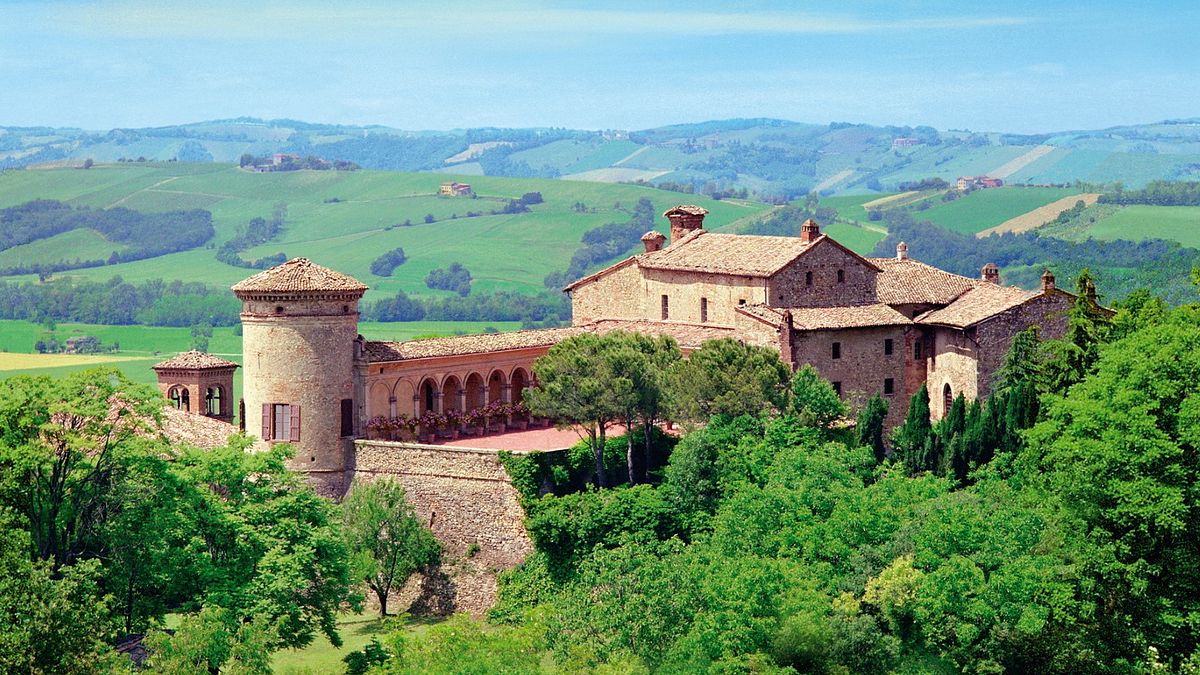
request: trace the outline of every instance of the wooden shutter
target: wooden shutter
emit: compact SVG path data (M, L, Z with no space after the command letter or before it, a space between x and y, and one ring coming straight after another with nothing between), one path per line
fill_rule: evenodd
M293 403L290 407L291 420L290 418L290 441L295 442L300 442L300 406Z
M271 434L272 414L272 406L268 403L264 403L262 406L262 422L261 420L262 432L261 439L265 441L272 440Z

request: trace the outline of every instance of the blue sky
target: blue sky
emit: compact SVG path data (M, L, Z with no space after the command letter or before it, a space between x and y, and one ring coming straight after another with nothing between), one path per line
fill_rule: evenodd
M91 129L161 125L245 115L427 129L479 126L553 126L636 129L679 122L736 117L773 117L812 122L847 121L1026 132L1084 128L1200 115L1200 2L938 2L605 2L224 2L33 2L0 0L0 125L78 126Z

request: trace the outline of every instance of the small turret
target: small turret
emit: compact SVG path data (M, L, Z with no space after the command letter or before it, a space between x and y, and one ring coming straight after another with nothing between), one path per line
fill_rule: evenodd
M908 245L902 241L897 245L896 250L896 261L905 261L909 259L908 250Z

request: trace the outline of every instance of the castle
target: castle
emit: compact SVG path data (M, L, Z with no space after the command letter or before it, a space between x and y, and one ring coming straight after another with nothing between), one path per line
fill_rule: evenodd
M372 417L418 416L426 412L468 411L496 401L518 402L532 381L532 362L564 338L585 332L634 331L674 337L685 354L711 339L730 338L775 349L791 368L811 363L844 398L860 401L877 392L889 400L888 426L904 420L910 398L923 384L929 389L933 418L941 418L959 393L970 399L985 396L1016 332L1037 324L1044 339L1062 336L1072 295L1059 289L1047 271L1037 292L1001 285L998 267L987 264L977 280L949 273L911 259L903 242L893 258L867 258L852 252L807 220L797 237L738 235L704 230L705 209L686 205L667 210L671 239L653 230L642 237L644 251L568 285L574 321L571 327L395 342L369 341L357 334L358 304L368 287L351 277L299 257L246 279L231 288L242 303L244 389L241 418L244 428L269 443L290 442L297 448L293 467L308 474L325 493L339 494L354 468L354 441L365 437L365 422ZM206 355L186 354L156 365L162 390L172 403L226 421L233 420L232 374L236 364Z
M262 444L290 443L295 450L291 467L306 474L320 493L337 498L352 482L386 475L397 480L456 565L433 592L444 611L485 612L496 599L497 571L520 563L532 549L517 495L495 449L374 440L366 434L368 419L474 410L495 402L517 403L533 381L532 363L568 336L622 330L672 336L686 355L710 339L729 338L774 349L791 368L811 363L845 399L861 402L876 392L889 400L888 427L904 420L911 396L924 385L931 394L931 416L941 418L959 393L971 399L986 395L1016 333L1036 324L1043 338L1062 337L1073 296L1057 288L1049 271L1036 292L1001 285L998 267L986 264L977 280L952 274L911 259L903 242L893 258L867 258L852 252L807 220L796 237L725 234L704 230L705 209L684 205L669 210L670 238L654 230L642 236L644 251L568 285L574 321L570 327L395 342L365 340L357 331L359 303L368 287L353 278L300 257L245 279L231 288L242 303L244 393L235 419ZM233 378L237 363L190 351L156 365L160 389L173 406L196 415L172 415L206 422L180 437L210 439L215 445L234 430Z

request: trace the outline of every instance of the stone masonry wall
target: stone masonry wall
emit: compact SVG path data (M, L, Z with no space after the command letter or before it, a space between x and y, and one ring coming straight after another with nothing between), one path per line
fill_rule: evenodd
M867 265L859 258L847 252L826 238L771 278L769 282L770 295L768 304L775 307L826 307L865 304L877 303L876 286L877 271ZM813 272L813 282L811 286L806 284L806 272ZM837 270L844 271L844 280L841 284L837 282Z
M426 598L420 601L430 606L433 613L468 611L479 616L495 603L497 572L519 565L534 548L525 527L518 494L500 463L498 452L406 443L360 440L355 442L353 480L373 480L386 476L398 481L404 488L419 518L428 525L444 548L444 559L440 579L425 579L422 584L440 587L435 603ZM442 575L449 568L454 574Z
M571 291L572 313L572 320L575 325L585 324L601 318L637 319L642 318L641 309L641 272L635 263L630 262L621 268L603 275L580 286Z
M989 392L996 374L1002 365L1015 335L1029 326L1037 326L1039 338L1043 340L1060 339L1065 335L1067 324L1067 314L1071 306L1072 296L1062 291L1052 291L981 323L976 330L979 344L979 395L984 396Z
M735 310L739 303L748 304L763 303L766 298L766 284L764 279L742 276L647 269L643 271L641 294L641 319L662 320L662 295L668 296L669 320L693 323L702 323L701 308L702 298L707 300L707 319L703 323L725 326L735 325Z
M961 394L969 401L978 398L980 378L979 372L978 351L974 329L962 329L938 327L932 330L932 351L928 360L928 388L931 416L935 420L940 420L948 411L945 405L945 387L949 385L952 399Z
M890 428L902 422L907 412L908 399L903 393L906 369L905 340L905 326L809 331L794 331L792 340L795 365L812 364L825 380L841 383L842 398L859 408L873 393L880 393L889 404L889 412L884 426ZM885 378L892 378L894 387L892 395L884 394ZM893 339L892 355L885 354L885 339ZM832 347L835 342L840 344L840 358L834 360Z

